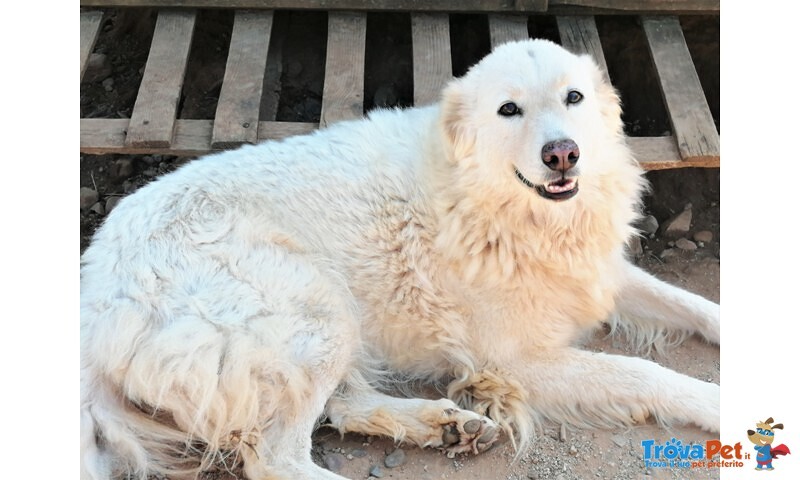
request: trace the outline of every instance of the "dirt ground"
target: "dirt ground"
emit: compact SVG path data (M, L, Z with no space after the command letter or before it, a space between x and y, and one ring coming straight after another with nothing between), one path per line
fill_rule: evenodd
M686 444L716 437L689 426L666 430L654 425L608 431L575 429L548 423L516 461L511 443L504 438L491 450L478 456L464 455L449 459L438 451L401 446L406 458L393 468L384 465L388 455L397 448L390 440L349 434L343 437L323 426L314 437L314 459L349 478L362 479L372 476L397 479L486 479L550 479L719 478L718 470L648 470L643 466L641 440L652 439L662 443L674 437ZM711 241L694 242L696 249L680 248L660 231L643 238L641 253L632 252L638 264L662 279L718 302L720 280L719 169L683 169L647 173L653 189L645 199L645 211L663 225L691 204L692 218L690 229L678 237L694 240L699 232L710 232ZM105 56L91 66L81 86L81 117L110 118L130 116L146 58L146 49L154 22L153 12L135 10L107 15L95 52ZM324 68L325 13L281 13L276 15L273 37L281 36L282 42L273 42L269 57L280 73L274 117L286 121L318 121ZM89 243L92 234L118 199L189 160L157 155L80 155L80 178L82 193L81 224L81 253ZM621 74L642 63L645 51L634 20L609 18L597 21L605 48L621 51L619 57L607 58L612 80L620 90L625 108L626 129L629 135L660 135L670 130L652 72L645 69L635 78ZM368 19L365 111L377 106L411 106L409 17L399 14L372 14ZM183 118L213 118L233 19L230 12L203 12L199 20L179 116ZM719 128L719 20L682 18L691 52L704 60L697 67L712 110ZM650 357L663 365L705 381L720 382L719 349L692 338L683 344ZM451 21L454 73L458 75L489 50L485 17L462 15ZM608 338L600 331L584 347L591 350L633 355L618 338ZM533 17L528 28L538 36L559 39L551 17ZM207 480L241 478L241 473L218 470L204 475ZM283 56L272 50L282 43Z

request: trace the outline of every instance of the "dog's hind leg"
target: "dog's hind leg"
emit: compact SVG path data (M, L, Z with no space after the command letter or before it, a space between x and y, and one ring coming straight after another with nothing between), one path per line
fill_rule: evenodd
M536 411L551 419L580 426L606 427L642 423L651 416L664 425L693 423L708 431L719 431L720 407L720 387L679 373L642 358L589 352L572 348L531 350L521 356L514 372L528 391L531 404Z
M719 305L697 295L671 285L658 279L637 267L626 262L621 285L616 301L617 324L628 330L634 338L640 338L639 343L650 343L661 335L672 333L697 333L710 342L718 344L720 340L720 309Z
M448 399L431 400L418 398L399 398L380 393L368 386L360 379L346 383L328 402L326 413L331 425L343 433L354 432L392 437L396 442L412 443L422 447L442 448L451 458L455 453L468 452L478 453L488 449L498 438L500 429L494 421L477 413L459 408L454 402Z

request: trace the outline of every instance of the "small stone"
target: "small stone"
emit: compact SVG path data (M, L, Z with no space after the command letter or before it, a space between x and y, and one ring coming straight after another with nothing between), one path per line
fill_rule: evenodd
M664 249L659 256L659 258L664 259L674 257L679 255L678 249L674 248Z
M668 247L674 247L675 245L675 241L668 241L667 244Z
M663 233L666 237L673 238L677 238L686 235L689 231L691 227L692 215L692 208L691 204L688 204L683 211L670 219L662 225Z
M354 449L351 453L352 456L356 458L362 458L366 456L367 456L367 451L366 451L362 449Z
M712 241L713 237L713 232L706 230L701 231L697 232L693 235L693 239L697 242L708 243Z
M559 433L559 440L562 442L566 442L568 437L567 438L567 433L566 424L562 424Z
M146 176L150 177L154 177L158 175L158 171L156 169L152 168L146 168L142 173Z
M656 218L652 215L647 215L639 220L636 224L635 227L647 235L654 234L658 231L659 224Z
M384 474L380 466L378 465L374 465L370 468L369 473L369 475L376 478L382 478Z
M355 457L351 454L347 454L346 456L347 460L353 460Z
M560 473L556 477L555 476L556 480L568 480L568 478L565 473Z
M94 83L99 82L107 78L112 73L112 69L105 54L101 53L92 53L87 61L86 68L82 81L86 83Z
M105 215L105 209L102 203L101 202L97 202L90 207L90 211L94 212L100 215Z
M577 448L573 445L574 446L570 446L569 450L569 454L573 456L577 455Z
M102 85L104 89L108 92L109 92L113 91L114 87L114 80L112 77L108 77L102 81Z
M701 241L699 242L697 242L698 249L699 248L703 248L705 247L705 243Z
M86 187L80 187L80 209L84 210L89 208L97 202L99 198L98 192L93 189Z
M530 468L527 473L527 478L533 480L538 480L539 478L539 474L532 468Z
M109 213L115 208L121 199L123 197L115 196L111 196L106 199L105 208L105 212Z
M397 448L390 454L385 458L384 463L386 467L391 468L395 468L402 465L406 459L406 455L403 449Z
M622 448L628 445L628 440L624 437L620 435L612 435L611 439L618 447Z
M123 180L129 178L133 174L134 170L133 164L133 160L129 159L119 159L112 163L109 169L109 174L114 181L118 181Z
M692 241L685 238L680 238L675 242L675 246L680 249L686 251L692 251L697 249L697 245Z
M345 458L342 454L338 453L331 453L324 456L323 461L327 469L333 472L337 472L341 470L345 462Z

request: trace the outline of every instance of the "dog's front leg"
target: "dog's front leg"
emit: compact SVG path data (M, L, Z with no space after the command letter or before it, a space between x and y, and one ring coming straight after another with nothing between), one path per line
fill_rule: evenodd
M521 363L516 366L514 374L523 383L534 411L554 420L576 425L605 427L618 425L643 423L648 417L654 417L660 424L695 424L708 431L719 431L719 418L720 390L719 385L702 381L679 373L642 358L590 352L572 348L533 349L522 356Z
M710 342L720 344L720 306L702 297L671 285L658 279L632 264L625 261L621 286L616 299L616 308L620 320L651 337L655 337L657 331L672 331L698 333Z

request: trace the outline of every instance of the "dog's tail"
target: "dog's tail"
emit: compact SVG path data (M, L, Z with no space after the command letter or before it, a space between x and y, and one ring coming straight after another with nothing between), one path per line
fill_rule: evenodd
M202 442L192 442L186 434L156 413L147 412L132 403L107 382L98 381L91 390L91 399L84 394L87 390L82 388L81 411L81 480L106 480L121 474L144 480L151 474L193 476L211 463L212 459Z

